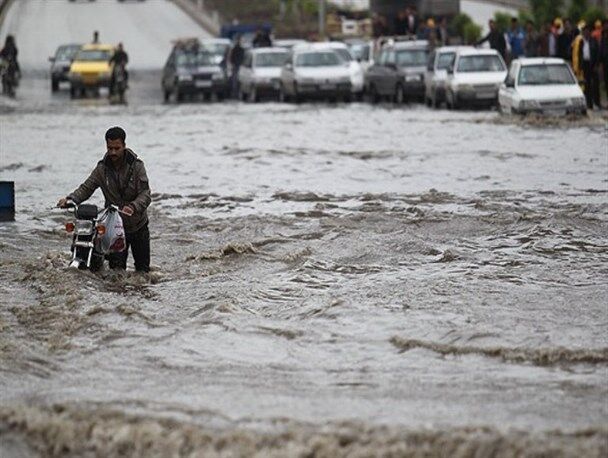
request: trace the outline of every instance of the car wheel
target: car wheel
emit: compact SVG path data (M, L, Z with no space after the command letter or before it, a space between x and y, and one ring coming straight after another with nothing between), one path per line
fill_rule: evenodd
M171 91L165 88L163 88L164 102L169 102L171 94Z
M56 79L52 79L51 86L52 93L53 92L57 92L59 88L59 83Z

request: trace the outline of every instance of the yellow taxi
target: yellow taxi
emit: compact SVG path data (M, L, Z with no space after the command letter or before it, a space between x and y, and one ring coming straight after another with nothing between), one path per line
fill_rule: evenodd
M68 78L71 84L70 94L73 98L78 94L84 95L87 89L92 89L97 90L101 87L109 87L112 69L109 61L114 54L115 48L113 45L105 44L88 44L81 47L75 56L69 71Z

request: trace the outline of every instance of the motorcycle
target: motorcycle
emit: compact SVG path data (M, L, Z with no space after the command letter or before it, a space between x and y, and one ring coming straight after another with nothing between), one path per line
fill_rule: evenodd
M65 224L66 232L73 234L71 249L72 257L69 267L85 270L96 271L101 269L106 254L123 251L126 247L124 231L119 213L124 213L115 205L111 205L99 212L97 205L87 204L76 204L73 200L68 200L64 208L73 208L75 220Z
M126 70L124 65L116 65L113 70L113 86L110 90L111 100L117 100L117 103L124 104L125 102L125 94L127 87L127 77Z
M2 93L11 97L15 97L15 88L18 82L15 68L10 62L5 59L0 59L0 78L2 85Z

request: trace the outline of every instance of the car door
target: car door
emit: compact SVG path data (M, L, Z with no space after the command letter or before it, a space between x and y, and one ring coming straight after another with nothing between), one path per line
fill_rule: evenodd
M513 108L514 104L514 99L516 95L516 89L515 85L516 79L519 69L519 64L516 62L512 63L512 64L506 79L500 86L498 95L500 107L505 111L509 111Z
M373 86L377 92L379 89L381 77L381 72L383 68L383 63L385 60L387 52L386 50L381 50L377 63L375 63L369 67L366 76L366 80L367 90L370 91Z

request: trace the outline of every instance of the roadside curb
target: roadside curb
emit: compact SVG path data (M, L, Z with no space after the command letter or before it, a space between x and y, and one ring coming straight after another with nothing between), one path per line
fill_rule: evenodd
M176 5L207 32L214 36L219 36L220 32L220 26L207 14L198 9L195 4L188 0L170 0Z

